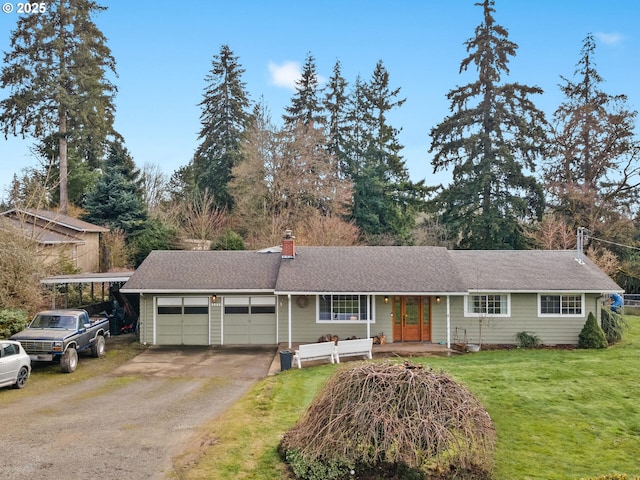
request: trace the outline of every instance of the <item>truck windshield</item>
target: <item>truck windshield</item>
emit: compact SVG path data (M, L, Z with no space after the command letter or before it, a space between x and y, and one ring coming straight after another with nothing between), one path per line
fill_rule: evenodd
M57 328L69 330L76 330L76 318L72 316L56 315L36 315L36 316L31 323L30 328Z

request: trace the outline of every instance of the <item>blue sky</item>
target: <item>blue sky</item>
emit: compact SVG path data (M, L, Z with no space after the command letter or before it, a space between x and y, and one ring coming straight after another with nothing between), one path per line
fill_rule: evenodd
M243 77L252 100L265 99L274 120L279 120L293 93L293 82L308 53L315 57L319 76L328 78L337 59L341 61L345 78L352 84L358 75L368 81L378 60L382 60L389 73L391 87L399 87L406 102L389 117L392 125L401 130L402 152L413 180L425 179L430 186L448 180L432 174L429 131L450 113L446 93L477 78L475 71L459 74L460 61L467 55L464 45L482 20L482 7L473 6L476 0L327 0L320 2L286 0L194 0L187 2L159 0L98 1L109 8L94 19L105 35L117 63L116 129L121 133L137 165L154 164L168 175L189 162L198 144L200 103L213 57L224 43L229 45L246 71ZM640 110L640 3L635 0L496 0L495 21L509 30L509 39L519 46L516 56L510 59L510 75L502 80L540 86L545 92L533 100L549 117L563 99L558 89L562 76L572 79L584 37L592 32L597 40L596 65L605 81L601 88L609 94L627 94L631 109ZM0 197L4 197L12 175L38 162L28 151L34 140L0 137ZM8 51L10 32L16 28L18 1L0 0L14 7L13 13L0 13L0 52ZM9 92L0 91L0 98L5 98Z

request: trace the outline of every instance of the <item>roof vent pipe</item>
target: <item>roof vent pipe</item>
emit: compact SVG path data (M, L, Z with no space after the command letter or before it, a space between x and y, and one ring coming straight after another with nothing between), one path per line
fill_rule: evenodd
M580 226L577 230L576 255L576 261L580 264L584 264L584 248L585 228Z

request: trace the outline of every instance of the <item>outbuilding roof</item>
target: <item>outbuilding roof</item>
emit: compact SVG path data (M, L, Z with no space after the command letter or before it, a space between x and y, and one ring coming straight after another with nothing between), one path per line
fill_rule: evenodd
M96 232L94 233L109 232L108 228L101 226L92 224L76 218L56 212L47 210L19 209L14 208L1 213L0 215L8 217L13 217L21 219L29 218L43 226L53 224L70 229L77 232Z
M450 251L442 247L409 246L306 247L297 245L295 259L282 258L279 252L231 251L153 251L121 289L126 293L184 293L267 292L279 294L348 293L409 294L463 294L474 291L539 292L565 291L606 293L623 291L620 287L589 260L585 258L583 263L578 262L574 251L553 251L531 250L509 251Z

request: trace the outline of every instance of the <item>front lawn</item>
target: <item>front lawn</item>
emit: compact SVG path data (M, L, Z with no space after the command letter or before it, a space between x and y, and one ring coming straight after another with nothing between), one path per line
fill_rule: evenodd
M640 317L627 317L630 327L622 344L603 350L527 350L489 351L447 358L429 357L412 360L449 373L479 397L493 418L498 435L494 480L535 479L577 479L609 473L624 473L640 477L640 324ZM198 455L193 451L175 459L174 479L290 479L276 452L281 435L297 420L318 390L337 368L350 368L348 362L340 365L327 365L290 370L261 381L221 418L205 427Z

